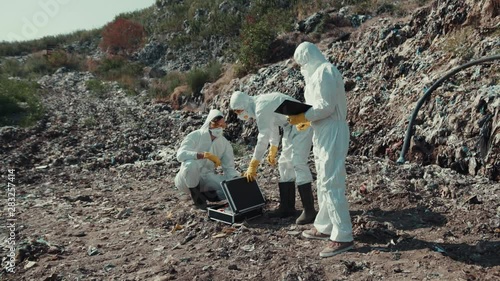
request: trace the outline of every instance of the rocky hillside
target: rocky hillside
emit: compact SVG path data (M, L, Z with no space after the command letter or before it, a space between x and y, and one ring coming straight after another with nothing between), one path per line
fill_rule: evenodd
M45 91L42 100L48 112L34 127L0 127L0 150L2 170L15 169L17 223L13 234L6 228L0 229L1 280L300 280L495 280L499 278L500 188L500 114L499 59L465 68L442 83L424 103L417 116L409 148L403 165L397 165L411 114L421 96L439 79L453 69L477 59L499 55L500 6L496 0L431 1L403 19L381 14L374 17L354 14L352 7L320 10L298 23L295 32L281 35L276 41L276 61L265 65L255 73L238 78L233 75L229 57L222 55L227 39L211 38L201 50L188 46L180 50L170 49L158 34L133 58L161 71L184 70L215 58L227 64L226 72L218 81L204 86L201 97L180 99L181 109L174 109L172 104L150 99L147 90L136 96L130 95L116 83L109 83L109 92L97 95L85 83L95 78L92 73L60 70L37 81ZM242 125L228 109L228 98L235 89L254 95L278 90L301 99L304 84L298 68L291 59L294 47L303 40L314 41L344 75L348 95L351 142L348 160L348 193L358 249L339 258L318 260L317 254L322 245L302 240L299 234L304 229L293 224L293 220L259 220L229 227L208 220L205 214L191 209L190 199L173 189L173 178L181 165L175 158L176 150L185 134L200 127L209 108L217 108L226 113L229 125L225 135L234 143L238 170L245 170L256 138L255 127ZM265 209L273 209L277 203L277 171L261 164L259 183L269 203ZM7 238L13 235L16 242L16 274L6 274L10 250ZM310 32L319 24L325 25L321 36ZM7 210L2 208L0 218L3 225L7 223ZM5 170L1 176L5 187L8 175ZM152 83L154 79L145 74L144 83ZM0 199L7 203L8 194L3 192ZM159 4L157 14L165 12Z

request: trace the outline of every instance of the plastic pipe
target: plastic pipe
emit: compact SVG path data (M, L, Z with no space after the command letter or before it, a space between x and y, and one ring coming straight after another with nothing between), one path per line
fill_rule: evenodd
M411 116L406 133L402 150L401 150L399 159L397 161L398 164L403 164L405 161L404 155L406 154L409 148L410 142L412 135L413 128L413 124L418 114L419 110L425 101L435 89L436 89L447 79L462 70L467 68L481 63L495 60L500 59L500 55L496 55L492 56L486 57L480 59L469 62L453 69L447 73L440 79L433 84L423 95L419 100Z

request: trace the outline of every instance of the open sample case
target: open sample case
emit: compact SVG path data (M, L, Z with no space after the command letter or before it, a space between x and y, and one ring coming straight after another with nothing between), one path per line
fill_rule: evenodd
M227 199L227 204L212 206L207 208L209 218L213 220L229 224L239 222L260 216L263 212L263 207L265 204L265 199L256 181L248 182L245 177L241 177L221 182L222 189Z

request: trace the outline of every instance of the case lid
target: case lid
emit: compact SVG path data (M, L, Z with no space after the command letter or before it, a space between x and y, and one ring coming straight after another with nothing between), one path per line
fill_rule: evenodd
M234 213L244 212L248 210L254 209L265 205L265 199L256 181L248 182L245 177L240 177L234 179L222 181L221 183L224 192L227 198L229 205Z
M278 107L275 111L277 113L285 115L296 115L305 112L310 108L312 107L311 105L294 101L290 100L284 100Z

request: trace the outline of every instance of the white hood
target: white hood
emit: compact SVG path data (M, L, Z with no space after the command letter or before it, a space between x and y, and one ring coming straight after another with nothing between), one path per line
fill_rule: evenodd
M329 62L325 58L321 52L317 47L317 46L309 42L303 42L297 47L294 54L294 58L297 63L301 66L301 72L305 79L308 80L310 79L317 68L322 64Z
M230 108L233 110L243 110L247 112L250 118L256 118L255 111L255 101L254 97L252 97L245 93L240 91L237 91L232 94L230 101Z
M209 128L210 123L215 117L222 116L222 117L224 116L221 111L220 111L216 109L211 109L204 123L201 128L201 129L205 129L208 130Z

